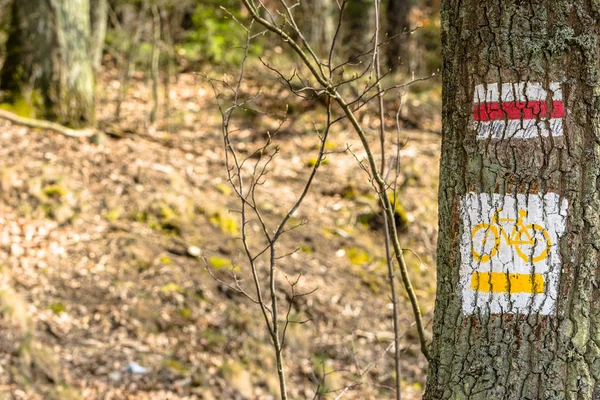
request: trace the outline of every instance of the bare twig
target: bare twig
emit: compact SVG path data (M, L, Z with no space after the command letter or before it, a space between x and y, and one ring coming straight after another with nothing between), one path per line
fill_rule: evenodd
M329 77L324 75L319 65L314 65L312 59L290 35L277 25L263 18L252 0L241 0L244 5L251 15L252 19L280 37L298 56L320 85L325 88L326 94L336 102L350 122L358 136L364 149L372 176L378 190L378 196L389 222L389 234L395 258L399 266L403 284L410 300L421 344L421 351L429 360L429 351L418 300L408 274L408 268L403 256L398 237L398 232L394 217L394 211L388 195L388 187L378 168L365 131L358 121L350 104L341 94Z
M411 284L399 241L395 219L393 201L388 194L397 185L399 152L392 158L386 175L386 145L383 97L387 90L408 86L411 82L384 89L381 84L384 76L381 71L379 56L382 43L379 33L379 14L380 0L376 0L376 15L377 21L373 48L364 53L373 55L373 62L360 70L358 76L348 79L335 72L344 68L333 65L336 40L342 24L342 14L348 0L338 2L340 14L337 30L330 48L327 60L321 60L306 40L294 19L293 11L297 3L289 4L284 0L278 0L280 12L271 12L261 0L241 0L252 18L246 27L238 18L233 18L246 31L246 42L240 71L236 78L212 79L205 76L212 85L222 119L222 130L227 178L239 201L239 213L241 220L241 239L253 289L249 290L232 269L232 282L226 285L259 306L274 350L280 390L281 399L288 400L284 357L287 330L290 324L307 322L292 320L292 308L297 298L311 293L297 293L298 279L288 282L292 292L282 299L278 283L281 259L295 252L280 252L279 239L287 232L304 224L290 224L290 220L301 206L311 188L319 168L326 155L325 146L332 126L342 119L348 120L360 140L366 155L365 163L356 157L360 167L365 170L378 195L386 224L386 252L394 313L394 331L396 386L397 399L400 399L400 337L398 311L398 297L395 280L395 262L399 266L402 281L410 299L423 354L429 358L422 318L416 296ZM326 107L327 119L323 129L314 128L321 141L317 159L294 203L275 225L264 216L257 199L279 150L274 141L284 121L273 132L268 132L262 145L245 158L236 151L234 113L243 109L261 113L254 104L261 92L251 95L242 94L241 88L246 72L251 40L267 31L275 33L301 60L301 70L286 75L259 57L260 62L286 87L299 97L322 98ZM381 167L377 165L365 131L358 121L356 112L377 96L380 124ZM393 164L397 165L393 184L387 182ZM221 89L229 93L227 103L221 95ZM255 34L254 25L260 25L264 31ZM249 236L258 236L261 240L249 242ZM345 96L347 87L353 91L352 96ZM366 75L375 70L375 77ZM346 387L335 391L348 392Z
M233 282L226 286L239 292L252 301L259 305L274 349L282 399L287 399L287 389L283 358L286 331L290 323L303 323L307 321L292 321L290 315L292 305L296 298L312 293L297 293L296 288L297 280L290 283L292 294L284 317L280 316L277 280L278 262L290 253L277 256L277 241L288 231L304 225L303 223L288 227L290 219L302 204L311 187L317 172L325 156L325 147L332 120L331 103L327 105L327 122L323 131L318 133L321 143L317 160L295 202L277 224L274 230L270 229L257 204L257 190L262 186L269 171L271 162L278 152L278 147L273 148L273 141L282 125L282 120L275 132L267 132L267 138L264 144L247 158L241 159L236 150L232 135L235 130L232 126L232 115L236 110L252 108L248 105L256 96L242 99L240 88L245 75L250 40L254 37L251 23L249 27L245 27L247 38L240 74L232 84L227 79L217 80L206 77L212 85L222 117L222 130L228 179L241 205L239 213L241 217L241 239L252 276L255 294L250 296L235 275ZM248 228L250 223L249 212L254 213L254 220L258 225L267 245L256 250L250 245ZM261 280L258 263L261 256L268 258L268 283ZM232 93L231 105L224 108L218 88L219 84Z
M400 320L398 307L399 305L396 286L395 270L391 254L390 245L390 221L388 215L384 211L385 240L386 262L388 269L388 274L393 310L393 323L395 350L394 354L395 376L395 391L397 400L401 400L401 376L400 353ZM380 174L385 174L386 159L385 154L385 146L386 140L385 136L384 93L381 88L381 63L379 50L380 16L380 0L375 0L374 4L375 8L375 48L373 62L376 75L377 86L377 90L381 93L378 98L379 123L381 154L381 165Z

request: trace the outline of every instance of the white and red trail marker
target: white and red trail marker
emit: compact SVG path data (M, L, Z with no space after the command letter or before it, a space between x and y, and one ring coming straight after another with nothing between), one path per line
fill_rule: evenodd
M521 82L519 83L507 83L500 85L496 83L492 83L477 85L474 92L474 102L473 113L477 135L477 139L530 139L540 137L563 136L563 119L565 112L561 86L559 82L553 82L546 88L541 83Z

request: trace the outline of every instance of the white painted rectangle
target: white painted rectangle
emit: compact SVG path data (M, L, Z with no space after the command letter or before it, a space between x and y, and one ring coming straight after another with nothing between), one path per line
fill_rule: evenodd
M477 133L476 138L480 140L489 139L531 139L541 137L558 137L564 135L563 122L565 113L561 83L552 81L547 87L537 82L518 82L501 84L495 83L480 84L475 87L473 98L474 110L473 108L474 127Z
M536 314L548 315L554 312L557 298L561 261L558 245L560 237L565 233L568 202L555 193L506 195L469 193L461 198L460 211L462 220L460 286L462 293L462 306L464 314ZM530 280L533 275L538 281Z
M540 137L559 136L563 136L563 123L562 119L557 118L553 118L545 121L527 120L503 120L482 122L476 121L477 140L490 139L510 139L514 138L525 139L531 139Z
M548 96L555 101L563 101L563 96L561 86L559 82L551 82L546 90L541 83L535 82L520 82L516 83L505 83L501 85L497 83L489 83L476 85L474 93L474 103L481 103L510 102L518 102L547 100Z

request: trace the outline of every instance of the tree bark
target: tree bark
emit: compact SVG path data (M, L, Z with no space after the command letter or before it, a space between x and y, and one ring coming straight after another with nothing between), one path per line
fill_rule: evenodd
M90 46L90 7L89 0L29 0L14 2L11 33L7 42L7 58L3 66L0 82L0 89L11 93L13 97L23 97L30 100L31 105L40 106L39 117L56 121L64 125L79 127L94 124L94 79Z
M600 43L600 3L580 0L485 1L445 0L442 6L443 72L443 136L439 196L439 226L437 292L431 362L424 399L600 399L600 307L598 286L600 253L600 179Z
M410 66L409 61L408 43L410 39L408 32L410 28L408 19L411 5L409 0L388 0L386 12L386 30L388 43L386 49L387 64L390 69L395 68L400 65L404 65L408 70Z

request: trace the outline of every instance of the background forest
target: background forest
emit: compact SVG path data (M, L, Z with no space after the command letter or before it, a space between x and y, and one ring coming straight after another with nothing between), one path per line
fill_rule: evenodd
M277 240L278 267L273 292L279 299L285 336L284 359L290 399L393 399L397 371L394 361L394 319L385 242L388 219L384 217L362 145L350 121L323 97L306 66L282 38L251 25L249 13L240 0L92 0L40 1L0 0L0 259L0 399L279 399L280 384L272 342L260 307L252 298L252 271L268 286L270 261L258 253L255 268L250 268L246 247L259 248L282 219L288 223ZM307 0L288 5L301 36L291 34L294 41L310 44L315 55L340 83L340 93L358 100L350 104L387 175L404 260L421 309L426 337L430 336L435 287L435 257L441 92L438 74L441 67L439 0L347 0ZM403 399L420 399L427 373L409 296L397 278L400 372ZM245 173L251 188L252 210L242 214L237 178ZM284 3L264 0L263 18L286 21ZM308 180L310 187L299 208L294 207ZM380 146L390 156L382 160Z

